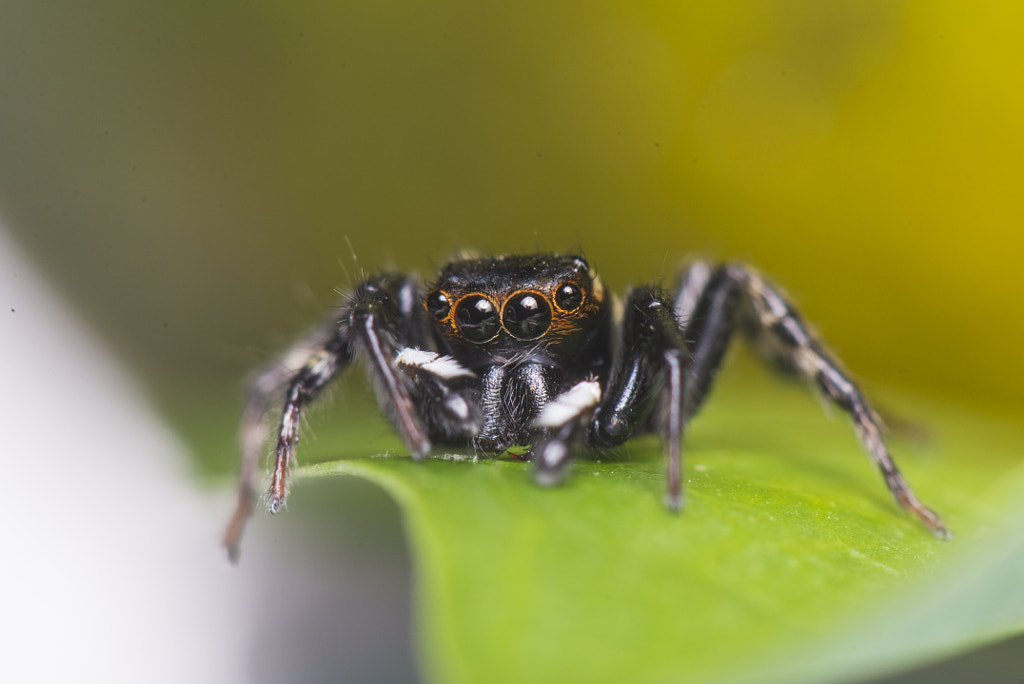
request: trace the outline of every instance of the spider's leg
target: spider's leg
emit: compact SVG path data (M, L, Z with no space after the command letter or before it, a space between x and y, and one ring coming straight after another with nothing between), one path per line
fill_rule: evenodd
M383 280L366 283L355 291L348 306L343 309L343 322L354 349L365 357L378 400L403 438L414 458L421 459L430 451L431 442L416 403L408 377L397 368L396 359L401 349L418 340L418 336L412 340L402 330L410 329L414 335L420 328L409 321L419 313L417 308L404 309L407 297L402 296L397 284ZM411 279L402 284L411 287Z
M816 338L794 307L769 283L754 270L738 265L725 265L712 270L699 263L684 274L675 302L692 360L687 380L689 404L694 411L707 393L733 330L740 327L753 338L759 351L781 368L813 382L826 398L850 416L859 440L883 476L890 492L899 505L915 515L938 537L947 538L951 534L938 516L918 500L896 466L884 442L882 421L840 364ZM688 292L696 296L683 296Z
M310 360L292 379L286 390L284 403L282 408L268 492L268 510L272 513L276 513L284 506L287 495L289 468L295 460L295 450L298 439L301 412L308 403L315 398L340 369L341 354L335 348L326 348L313 355Z
M271 399L279 390L284 392L267 496L269 510L275 513L283 507L287 496L289 467L294 460L301 412L357 353L364 353L379 396L388 407L402 435L415 455L421 456L429 450L430 443L404 386L404 379L394 370L393 361L400 339L405 343L418 343L420 339L415 321L417 296L414 279L391 275L379 275L369 279L354 289L327 323L293 348L261 375L252 385L241 428L242 458L239 499L224 538L231 559L237 558L239 540L246 520L254 506L256 470L266 433L265 423Z
M688 410L687 419L693 416L704 401L718 371L732 334L737 326L737 308L740 292L728 278L728 274L721 269L713 270L705 261L696 261L689 265L681 275L674 300L674 310L691 359L685 383Z
M294 457L300 416L304 406L314 399L340 368L339 361L345 356L361 353L365 358L377 393L414 456L420 458L428 452L431 445L421 421L417 414L403 377L393 366L404 322L410 314L402 310L402 289L410 283L393 276L379 276L366 281L355 289L341 309L337 336L325 349L315 355L292 379L286 390L280 421L268 495L268 509L275 513L283 507L287 493L287 471Z
M320 325L262 370L250 383L247 390L247 398L238 434L241 457L240 462L237 501L222 540L232 561L236 561L239 553L238 545L247 519L251 516L256 500L256 483L260 458L269 434L268 419L272 401L280 394L288 381L311 363L315 356L334 342L338 329L337 316L332 314L329 320ZM338 365L343 365L348 359L347 353L342 353Z
M650 288L637 288L627 294L617 356L614 361L601 399L588 426L585 437L588 443L595 446L611 446L621 444L648 421L652 411L656 411L667 454L666 467L666 505L673 511L679 510L682 504L681 463L681 438L687 413L684 383L688 360L684 341L670 303L662 294Z

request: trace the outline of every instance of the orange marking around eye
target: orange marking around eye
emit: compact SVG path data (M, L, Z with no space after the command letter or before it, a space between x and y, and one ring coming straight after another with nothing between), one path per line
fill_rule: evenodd
M505 325L505 309L514 298L521 294L529 294L545 302L552 313L552 326L558 309L554 305L552 299L549 295L537 290L529 289L521 289L512 292L504 297L501 305L500 316L501 329L511 336L522 341L534 341L544 339L548 334L550 327L538 335L532 338L518 338L509 331Z
M574 309L567 311L553 306L554 313L548 335L552 338L552 342L556 342L583 329L587 321L593 317L598 312L603 296L603 288L599 280L592 276L590 284L585 282L571 281L580 291L582 299L579 305ZM555 288L560 287L564 282L556 284ZM549 302L553 304L553 297L549 297Z
M442 325L442 334L449 338L469 342L458 329L456 318L456 311L463 300L472 296L479 296L489 301L498 313L500 329L504 334L512 336L504 325L504 309L508 302L518 295L527 293L544 300L552 312L551 322L547 330L535 339L552 343L556 343L582 330L586 325L598 312L604 300L604 289L602 283L595 273L591 272L588 279L560 281L552 285L550 292L533 289L518 289L501 296L500 301L492 295L478 291L463 293L456 300L450 292L437 290L448 299L450 306L448 314L442 319L431 318ZM558 307L554 300L554 292L568 281L580 288L581 302L575 309L567 311Z
M465 293L456 299L453 299L452 295L442 290L437 290L447 297L450 304L450 308L446 317L442 319L431 318L444 326L442 330L442 334L450 338L457 338L475 344L483 344L487 342L476 343L466 339L457 326L456 315L457 310L462 301L469 297L478 296L489 301L499 315L500 330L504 330L504 326L500 322L500 317L501 309L494 297L482 292L471 292ZM426 301L423 306L426 307Z

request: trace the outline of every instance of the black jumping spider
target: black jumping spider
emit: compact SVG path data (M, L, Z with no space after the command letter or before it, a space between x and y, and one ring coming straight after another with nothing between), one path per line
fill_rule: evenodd
M352 290L328 320L261 373L252 384L241 427L242 461L238 504L224 539L231 556L236 557L242 528L254 504L256 471L267 435L267 412L281 409L267 498L271 513L284 507L302 409L357 355L366 360L378 398L415 459L426 457L434 444L471 445L479 451L497 453L518 445L529 445L535 481L554 485L564 475L575 440L592 447L615 446L640 433L660 433L666 448L667 507L675 512L682 505L680 440L685 426L706 397L733 331L742 329L775 364L812 382L826 398L850 416L858 438L882 474L893 498L940 538L951 534L936 514L919 502L899 473L883 442L881 421L864 396L782 296L754 270L734 264L715 266L697 260L682 271L672 295L650 285L629 290L620 303L606 293L599 278L581 257L545 254L456 260L448 264L426 291L416 277L394 273L375 274Z

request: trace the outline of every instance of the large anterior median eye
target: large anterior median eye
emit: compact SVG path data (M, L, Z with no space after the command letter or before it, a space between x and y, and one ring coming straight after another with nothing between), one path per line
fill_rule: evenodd
M518 339L526 340L538 338L544 334L550 325L552 317L552 311L546 300L540 294L529 292L522 292L509 299L504 306L503 313L503 323L508 332Z
M487 342L497 336L500 326L498 313L491 301L481 295L470 295L461 300L456 309L456 323L459 331L467 340L477 343Z

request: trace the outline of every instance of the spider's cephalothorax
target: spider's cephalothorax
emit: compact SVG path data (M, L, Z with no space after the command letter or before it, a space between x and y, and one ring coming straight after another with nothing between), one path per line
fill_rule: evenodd
M510 446L530 444L538 431L533 424L539 413L559 392L590 375L604 375L609 360L610 320L602 285L582 258L548 255L463 260L449 264L426 294L425 309L433 335L434 349L455 361L475 377L474 388L466 393L477 419L470 436L478 449L498 453ZM466 434L448 432L443 437L465 441Z
M548 365L570 365L581 355L592 356L594 346L605 342L607 321L603 286L582 258L538 255L455 261L445 267L425 297L425 311L432 320L439 348L473 370L486 366L514 364L526 357L549 361Z
M354 356L364 357L380 401L415 459L426 456L434 444L463 444L493 454L514 446L528 446L536 482L553 485L563 477L575 442L594 447L619 445L637 433L654 432L663 436L666 452L666 503L672 511L682 506L680 440L685 426L705 398L733 332L742 330L775 365L810 380L828 399L850 416L858 437L898 503L919 518L937 537L951 534L936 514L918 501L896 467L883 440L880 419L855 384L777 289L750 268L731 264L716 266L698 260L682 270L671 293L652 286L630 289L624 296L618 317L596 274L581 257L545 254L454 260L426 288L414 277L384 272L353 288L333 314L253 381L240 432L242 459L239 499L224 541L235 558L241 531L254 503L256 470L267 436L267 415L280 409L267 506L275 513L284 505L302 410Z

